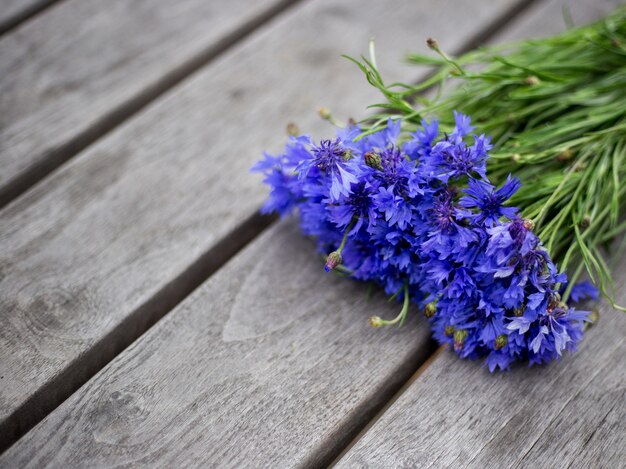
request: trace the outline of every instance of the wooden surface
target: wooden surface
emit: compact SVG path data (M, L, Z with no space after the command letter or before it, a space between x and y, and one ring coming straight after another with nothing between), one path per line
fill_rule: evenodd
M446 37L445 44L453 51L516 4L510 1L479 9L480 13L465 30L455 27L476 7L451 7L452 3L440 2L441 10L416 6L408 0L393 10L376 1L335 4L331 0L316 2L292 9L179 86L116 131L94 145L0 213L1 312L5 315L0 343L0 374L5 378L0 393L0 431L10 439L40 419L188 293L246 239L241 231L267 194L257 175L250 175L249 168L265 147L276 147L286 117L320 133L329 129L312 111L317 104L338 103L339 116L360 111L376 97L354 66L338 56L344 52L356 55L364 49L371 34L379 38L380 66L395 78L406 78L415 70L398 64L404 49L433 31Z
M3 34L11 29L16 27L20 24L49 6L58 0L2 0L0 7L0 34Z
M492 375L477 363L459 360L456 355L447 350L440 354L376 423L337 464L337 468L367 467L378 468L407 467L469 467L614 468L623 467L626 460L626 366L623 359L626 354L626 320L624 314L603 306L599 323L589 330L577 353L549 366L529 368L518 367L509 373ZM626 303L626 264L615 278L621 287L618 297L621 304Z
M250 0L226 1L183 0L174 2L167 0L108 0L105 5L100 0L71 0L60 2L0 39L0 167L0 206L108 130L223 49L266 15L289 4L289 0L257 1Z
M366 287L325 272L312 244L300 237L293 223L280 223L263 235L82 388L0 459L1 467L94 467L122 465L204 467L220 460L220 465L232 467L279 467L318 464L332 460L353 434L414 370L414 366L430 354L428 324L413 320L402 329L374 330L367 322L368 312L389 316L397 314L400 304L389 305L383 296L368 300Z
M525 9L519 0L456 2L401 1L388 4L372 0L254 3L228 3L213 14L214 2L136 2L117 0L105 3L66 0L30 18L0 39L1 88L21 75L35 93L32 102L20 95L20 85L2 92L2 111L9 102L18 112L1 116L0 159L11 181L15 151L26 151L24 174L34 175L28 155L58 164L78 152L76 156L0 212L0 449L40 422L0 457L0 467L205 466L252 467L321 467L339 457L339 467L425 467L429 466L518 467L618 467L625 459L625 317L609 310L583 343L579 354L558 364L492 375L475 363L461 362L448 351L434 356L426 325L414 311L404 329L372 330L365 321L372 313L392 317L398 308L377 297L368 301L365 287L324 273L311 243L300 238L292 222L279 222L260 235L269 221L254 214L267 192L247 170L265 148L279 150L281 128L290 120L319 137L331 129L313 113L317 105L331 105L340 118L363 115L365 105L379 99L356 69L338 55L366 53L368 37L375 36L382 75L393 80L417 80L415 70L398 62L405 51L425 51L424 37L433 36L452 53L489 40L543 36L562 30L562 7L567 5L577 25L595 18L622 2L603 0L537 0ZM5 133L21 120L31 133L4 143ZM73 16L87 18L72 36L61 28ZM49 106L37 111L36 99L49 99ZM50 125L55 143L45 150ZM203 31L209 21L220 25ZM624 263L619 278L626 283Z

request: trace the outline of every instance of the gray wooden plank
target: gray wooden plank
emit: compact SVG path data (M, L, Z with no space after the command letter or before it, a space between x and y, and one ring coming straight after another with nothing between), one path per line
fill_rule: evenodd
M282 222L269 229L139 340L0 458L1 467L100 467L104 466L193 467L277 467L318 465L333 458L351 433L368 418L411 373L414 366L430 352L427 322L413 319L401 329L374 330L366 321L372 311L388 316L397 314L398 304L389 305L381 295L368 300L365 286L323 272L322 263L312 244L299 235L294 223Z
M224 242L239 242L233 232L254 214L267 193L256 175L250 175L249 168L264 148L277 147L280 128L288 118L297 120L301 127L325 134L331 129L312 112L317 104L336 103L339 116L357 113L376 97L354 66L339 57L344 52L355 55L366 49L370 35L378 37L379 64L392 78L412 78L415 69L399 63L399 55L434 31L446 38L442 42L453 50L516 4L511 0L492 5L485 0L478 5L453 6L453 1L439 3L436 9L426 1L405 0L392 9L376 0L344 2L340 5L327 0L298 7L274 21L150 106L0 212L0 311L4 312L0 337L0 375L5 376L0 393L0 427L4 435L18 434L37 421L184 296L194 283L202 281L224 251ZM470 13L476 15L470 24L464 21Z
M0 35L15 27L32 16L40 12L44 9L49 6L57 0L2 0L2 4L0 6Z
M604 304L601 308L601 321L589 331L578 354L546 367L517 368L509 373L491 375L477 364L458 360L452 352L444 351L419 375L390 408L346 453L335 468L367 467L520 467L607 468L622 467L626 458L626 367L622 358L626 352L626 316ZM621 3L576 1L554 1L545 5L536 5L511 25L501 39L548 35L556 32L564 5L568 6L576 25L597 19ZM626 303L626 263L622 260L616 275L619 303Z
M0 175L0 207L155 97L190 73L266 18L295 0L225 1L184 0L173 2L165 0L115 0L104 2L96 0L70 0L55 5L0 39L0 164L3 169Z

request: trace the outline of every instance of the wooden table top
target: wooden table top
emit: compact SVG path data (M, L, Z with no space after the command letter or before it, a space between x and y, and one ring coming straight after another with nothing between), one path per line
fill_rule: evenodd
M415 311L402 329L371 329L366 319L374 313L392 317L396 308L377 295L369 299L364 286L323 274L312 244L298 234L296 223L258 215L267 190L249 169L265 149L278 150L285 141L284 127L290 121L318 138L333 131L314 111L328 105L339 117L363 116L378 97L353 65L339 56L365 54L369 37L376 37L378 66L393 81L417 81L426 75L401 62L406 51L427 51L424 39L432 35L451 53L481 45L562 32L564 6L577 25L593 21L623 3L619 0L394 0L255 0L151 0L7 0L0 12L0 447L0 467L294 467L626 467L626 318L602 303L600 322L587 333L578 353L554 364L491 375L477 363L462 361L433 344L427 322ZM618 300L626 303L626 261L617 267Z

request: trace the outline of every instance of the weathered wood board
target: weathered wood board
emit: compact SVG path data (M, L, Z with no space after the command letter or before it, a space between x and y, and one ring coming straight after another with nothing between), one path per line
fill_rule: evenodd
M0 6L0 34L3 34L39 12L56 1L57 0L2 0L2 4Z
M153 98L223 49L266 15L281 9L291 1L287 0L262 1L242 0L238 2L191 0L173 1L132 0L69 0L55 5L23 24L0 39L0 206Z
M257 209L267 192L256 175L249 174L249 168L264 148L276 148L285 119L296 120L302 128L328 132L312 110L319 104L335 103L340 116L358 113L377 97L354 66L339 57L341 53L357 54L366 50L369 36L377 36L380 67L393 78L410 79L415 70L397 63L406 48L420 49L424 37L437 33L449 49L453 51L516 5L513 1L475 3L460 6L453 2L403 1L391 7L375 0L336 3L328 0L298 6L263 28L93 146L0 212L0 310L2 314L0 375L5 376L0 391L0 433L6 442L41 418L177 302L234 248L243 233L235 232Z
M296 224L282 222L272 227L107 367L0 458L0 467L109 467L119 465L173 467L275 467L318 464L330 461L351 437L413 372L417 364L430 354L428 323L412 319L401 329L372 329L366 320L370 314L395 315L400 307L397 303L391 305L380 295L368 299L366 286L326 273L312 243L298 235Z

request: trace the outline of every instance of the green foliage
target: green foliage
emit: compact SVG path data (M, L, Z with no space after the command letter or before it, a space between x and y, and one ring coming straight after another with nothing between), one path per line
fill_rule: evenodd
M453 109L470 115L478 130L492 136L494 147L488 167L490 179L499 185L510 172L520 178L524 186L510 201L535 222L536 230L553 258L571 279L570 286L580 277L584 270L614 306L623 309L613 302L611 273L604 255L614 246L613 240L625 231L624 211L626 170L626 8L621 8L600 22L571 30L554 37L478 49L454 59L446 55L432 39L427 43L439 56L409 55L409 63L436 68L430 77L417 86L397 83L386 85L375 65L375 58L358 60L350 59L360 67L371 85L381 91L387 101L370 106L378 111L362 122L365 135L383 127L389 117L402 119L403 132L413 131L422 119L439 118L442 130L451 130ZM439 93L433 98L424 97L424 91L431 91L437 85Z

